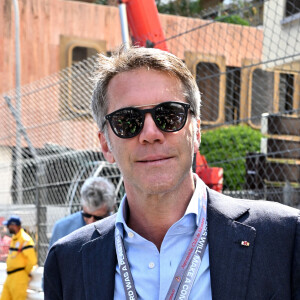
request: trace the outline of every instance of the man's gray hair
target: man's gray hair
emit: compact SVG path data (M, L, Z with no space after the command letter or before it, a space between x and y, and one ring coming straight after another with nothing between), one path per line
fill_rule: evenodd
M91 177L86 180L81 188L81 205L86 206L90 211L94 211L98 209L105 204L107 205L109 211L112 211L113 207L114 207L116 198L115 189L114 185L106 179L101 177Z
M99 56L97 70L94 77L95 85L92 97L92 103L91 105L93 116L101 132L106 133L105 118L104 118L108 111L108 105L109 101L107 93L109 83L112 78L118 74L142 68L164 72L179 79L183 86L183 93L187 101L190 105L196 119L200 118L200 107L201 99L199 89L193 76L183 61L171 53L157 49L151 48L145 48L131 47L128 49L122 46L119 50L113 53L111 57L107 57L101 54Z

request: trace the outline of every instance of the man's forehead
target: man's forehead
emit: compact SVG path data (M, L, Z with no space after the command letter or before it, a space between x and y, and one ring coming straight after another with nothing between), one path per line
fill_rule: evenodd
M139 77L145 75L145 76L149 76L153 74L156 74L162 76L176 77L171 75L166 71L164 71L147 68L141 67L143 68L138 68L126 71L121 72L112 77L109 83L110 86L114 81L123 82L121 81L127 82L131 80L136 80L135 76Z
M160 71L152 69L140 68L138 69L132 70L120 73L114 76L109 83L107 93L108 103L108 107L112 108L112 110L118 109L123 107L144 105L145 104L155 104L166 101L184 100L182 84L179 78L169 74L168 72ZM149 98L148 102L145 98ZM147 91L145 95L145 90Z

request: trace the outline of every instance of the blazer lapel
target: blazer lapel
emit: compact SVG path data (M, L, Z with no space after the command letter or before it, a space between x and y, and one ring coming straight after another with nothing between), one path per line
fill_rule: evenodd
M114 287L116 260L114 229L115 216L96 223L95 224L95 235L98 236L82 246L82 257L83 277L86 299L113 299L114 293Z
M250 270L256 232L254 228L241 223L247 217L249 210L245 201L230 198L210 190L208 192L208 237L210 261L211 286L212 290L212 298L217 300L224 299L246 299L247 288ZM250 245L240 245L243 241L248 242Z

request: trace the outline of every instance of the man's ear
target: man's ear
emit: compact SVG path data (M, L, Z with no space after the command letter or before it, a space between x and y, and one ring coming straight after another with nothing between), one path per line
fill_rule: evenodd
M194 141L194 153L197 153L199 150L200 145L201 141L201 132L200 128L201 122L199 118L197 121L196 131Z
M99 131L98 132L98 136L100 143L102 151L103 154L106 160L111 163L114 163L115 161L114 157L110 149L109 148L108 143L105 136L103 132Z

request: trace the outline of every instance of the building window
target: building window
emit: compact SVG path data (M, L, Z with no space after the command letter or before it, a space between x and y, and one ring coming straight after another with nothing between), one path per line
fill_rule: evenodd
M286 5L285 16L287 17L300 13L300 1L298 0L286 0Z
M196 65L196 78L199 89L201 93L202 101L203 104L201 108L201 119L204 121L217 121L218 117L219 107L219 101L220 79L220 70L218 65L214 63L201 62Z
M240 68L232 67L226 67L226 89L225 110L225 121L230 123L239 121L240 116L240 89L241 85L240 76Z
M87 59L97 54L97 49L93 48L77 46L76 46L72 48L71 55L72 64L74 64Z
M250 122L253 127L259 128L261 119L261 114L266 112L281 113L286 113L291 114L295 113L295 109L298 105L299 99L296 87L297 78L295 73L290 73L267 71L257 68L251 72L250 81L250 118Z
M61 115L64 118L90 117L90 101L93 88L93 83L91 79L96 59L96 54L106 52L106 43L103 41L92 40L81 38L62 36L60 38L60 65L63 70L62 75L62 83L60 87Z
M279 111L285 113L285 112L290 113L292 113L293 108L293 104L294 84L294 76L295 75L291 74L280 73L279 82Z
M255 68L251 74L250 81L251 86L250 91L251 94L250 99L250 114L251 122L254 127L259 127L261 120L261 114L267 112L273 112L274 86L274 72L265 71L259 68Z
M95 57L98 52L95 48L79 46L74 46L69 49L69 64L70 68L68 73L69 77L68 92L68 100L67 102L70 109L74 112L81 114L85 114L90 112L90 94L87 98L87 90L92 90L92 83L90 79L92 76L92 68L91 64L87 63L79 64L89 58Z

